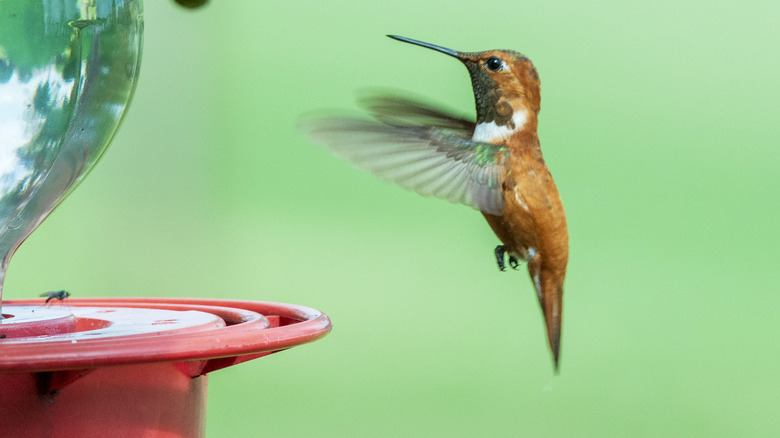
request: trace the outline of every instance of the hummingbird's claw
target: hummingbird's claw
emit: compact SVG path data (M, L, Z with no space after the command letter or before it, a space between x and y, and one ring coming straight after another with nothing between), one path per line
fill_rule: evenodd
M520 264L518 260L515 256L510 255L509 258L509 263L510 267L514 270L517 270Z
M494 251L498 266L499 270L501 271L505 271L505 262L504 258L505 254L506 251L504 246L502 245L498 245L495 249ZM510 256L510 266L512 262L512 259Z

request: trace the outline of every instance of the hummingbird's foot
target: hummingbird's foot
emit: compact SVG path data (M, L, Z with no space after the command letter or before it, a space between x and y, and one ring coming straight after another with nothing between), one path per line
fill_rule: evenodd
M517 270L519 266L519 261L515 256L511 255L509 257L509 263L510 267L514 270Z
M498 266L499 270L501 271L505 271L505 262L504 258L506 251L504 246L502 245L498 245L495 249L494 251ZM511 264L511 256L510 258L510 266Z

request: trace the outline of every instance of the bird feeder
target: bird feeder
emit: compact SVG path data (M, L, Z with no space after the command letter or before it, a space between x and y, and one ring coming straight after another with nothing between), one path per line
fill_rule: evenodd
M64 293L32 301L1 301L6 267L17 248L80 182L98 161L118 129L137 85L143 38L143 10L141 0L1 0L0 5L0 301L3 318L0 324L0 435L19 437L203 437L208 373L315 340L327 334L331 326L328 317L314 309L286 304L227 300L137 299L68 299Z
M199 437L204 435L208 373L319 339L330 331L331 325L327 316L317 310L295 305L253 301L149 298L119 299L75 299L44 305L42 300L6 301L3 308L5 319L0 322L0 402L3 408L0 423L3 436L44 437Z

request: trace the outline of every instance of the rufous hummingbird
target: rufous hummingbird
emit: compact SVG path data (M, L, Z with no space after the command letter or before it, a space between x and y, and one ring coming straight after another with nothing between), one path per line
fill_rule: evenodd
M363 120L355 118L326 118L313 121L304 127L314 139L323 143L335 154L350 161L357 167L425 196L433 196L464 204L480 210L501 242L494 252L500 271L505 270L505 255L511 267L516 269L520 260L525 260L545 318L549 344L557 371L560 347L563 285L568 259L568 233L564 210L556 186L543 158L537 133L538 115L540 108L540 81L533 63L521 53L507 50L492 50L480 52L462 52L395 35L387 35L394 39L435 50L456 58L465 65L470 75L476 104L476 123L415 100L396 97L372 97L362 102L376 120Z

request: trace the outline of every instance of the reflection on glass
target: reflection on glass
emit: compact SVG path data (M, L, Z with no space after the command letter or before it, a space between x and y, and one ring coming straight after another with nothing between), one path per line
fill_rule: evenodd
M90 170L105 150L116 131L132 96L137 81L142 43L143 21L141 0L0 0L0 296L8 262L17 248Z

